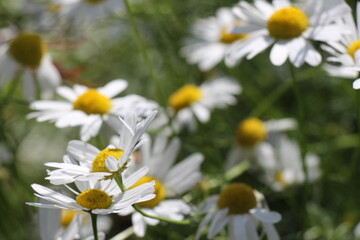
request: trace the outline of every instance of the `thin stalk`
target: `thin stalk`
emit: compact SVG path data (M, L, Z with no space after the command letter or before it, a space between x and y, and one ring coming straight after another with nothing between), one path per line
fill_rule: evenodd
M140 50L144 61L147 68L148 73L152 81L156 88L157 93L159 102L164 106L166 105L166 101L163 93L161 89L160 84L158 80L154 75L152 62L151 61L148 54L137 26L135 20L131 7L128 0L124 0L124 1L127 11L129 18L130 23L132 27L134 33L135 39Z
M97 223L97 215L90 212L89 212L91 216L92 225L94 237L94 240L98 240L98 236Z
M13 96L20 81L21 77L21 75L22 71L19 71L19 72L14 78L11 82L7 92L6 92L5 96L0 104L0 109L7 105L11 100L11 99Z
M132 205L132 206L134 209L136 211L143 215L143 216L155 219L162 221L168 222L170 223L179 224L183 225L190 224L190 221L188 220L178 221L169 219L151 215L144 212L135 204ZM121 176L117 175L116 177L115 175L115 180L122 192L125 192L126 190L126 188L124 184L123 183Z

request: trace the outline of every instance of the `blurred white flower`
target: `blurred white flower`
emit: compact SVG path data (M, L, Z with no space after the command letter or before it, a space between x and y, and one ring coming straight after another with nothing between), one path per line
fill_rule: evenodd
M205 215L198 228L195 239L198 240L206 226L210 224L209 230L207 234L207 238L210 239L214 238L228 224L228 239L235 240L260 239L257 229L257 224L260 223L266 235L268 240L279 240L280 238L273 224L278 222L282 219L280 214L262 207L255 191L247 185L242 183L232 183L225 187L220 194L210 197L203 205Z
M295 5L288 0L274 0L271 4L264 0L255 0L253 5L245 1L241 1L233 10L234 14L241 19L244 23L233 28L230 32L237 34L246 33L252 33L245 41L234 44L229 50L225 60L229 64L233 64L240 61L245 57L251 59L269 47L273 44L270 54L270 59L273 64L277 66L282 65L288 58L293 66L299 67L306 63L312 66L316 66L320 64L322 59L320 54L313 46L310 41L311 40L326 42L339 40L345 31L343 27L339 26L335 21L340 17L350 12L350 9L343 0L318 0L296 1Z
M200 165L203 161L203 157L200 153L196 153L189 156L175 165L174 165L180 147L180 143L179 139L175 138L170 141L166 136L158 135L153 144L150 142L145 143L140 149L140 160L135 168L145 167L149 167L149 173L138 181L133 187L139 184L155 180L155 191L156 197L151 200L137 204L144 212L151 215L174 220L183 220L185 214L191 213L191 207L181 199L175 197L184 193L194 186L201 179ZM137 212L131 211L127 213L124 212L120 215L132 214L132 220L135 234L141 238L145 235L147 224L152 225L158 224L159 220L146 217Z
M188 84L182 87L172 94L169 99L169 105L174 116L173 122L173 129L177 132L184 128L186 126L190 131L194 131L197 126L196 118L202 123L209 122L211 110L218 108L224 108L229 105L234 105L237 101L236 97L241 91L240 85L235 80L225 77L217 78L206 82L199 86Z
M22 78L23 86L23 95L28 100L33 100L36 93L36 87L38 83L41 90L41 98L51 98L56 87L60 84L61 80L60 74L53 64L50 56L48 53L47 45L41 37L33 33L23 32L18 34L8 42L4 43L0 46L0 86L4 85L9 81L16 81L18 77Z
M187 61L191 64L197 64L202 71L206 71L209 70L221 62L224 58L226 52L233 43L244 40L246 38L246 34L232 34L228 32L231 27L242 23L236 18L229 8L219 8L216 13L216 17L211 17L204 19L199 19L192 27L192 32L195 38L196 38L195 43L190 43L190 45L182 48L181 50L181 54L186 57Z

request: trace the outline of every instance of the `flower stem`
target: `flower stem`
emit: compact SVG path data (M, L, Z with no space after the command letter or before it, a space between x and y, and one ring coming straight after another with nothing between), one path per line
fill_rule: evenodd
M94 240L98 240L98 236L97 225L97 215L90 212L89 212L91 216L92 225L94 237Z
M144 44L137 26L135 20L130 4L128 0L124 0L124 1L127 11L129 18L130 23L132 27L135 37L135 39L140 50L144 61L147 68L148 73L154 85L155 85L158 97L160 103L164 106L166 105L166 101L163 93L161 89L160 84L158 80L154 75L153 70L153 66L151 61L148 55L146 48Z
M164 218L158 216L154 216L146 213L141 210L136 204L133 204L132 206L134 209L136 211L143 215L143 216L155 219L162 221L168 222L170 223L179 224L183 225L190 224L190 220L177 221L175 220ZM127 191L126 190L126 188L123 183L122 178L120 175L116 175L115 178L115 180L118 185L122 191L123 192Z

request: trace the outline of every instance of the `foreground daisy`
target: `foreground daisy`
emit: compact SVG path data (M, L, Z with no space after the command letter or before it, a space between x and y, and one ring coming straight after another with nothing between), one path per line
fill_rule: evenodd
M149 117L137 124L136 120L137 116L131 113L127 114L123 121L120 117L118 120L120 124L118 128L119 140L116 145L109 145L106 149L100 150L94 146L88 143L80 141L70 141L67 148L67 155L64 156L63 163L51 162L45 164L46 166L56 168L55 170L48 171L48 176L46 179L55 185L66 184L76 181L98 180L112 177L116 174L126 175L126 169L132 164L131 157L132 153L142 145L145 141L142 136L156 114L154 111ZM138 170L135 174L146 174L148 168L143 168Z
M216 108L225 108L226 106L235 104L237 100L235 96L241 92L241 88L237 82L232 79L225 77L217 78L204 83L199 87L192 84L188 84L182 87L171 95L169 99L169 105L174 115L173 125L174 131L179 131L186 126L192 131L196 130L197 124L196 119L203 123L209 121L210 117L210 111Z
M267 149L267 145L266 140L271 137L275 137L280 132L296 128L296 122L292 119L287 118L278 120L263 121L257 118L247 118L240 122L237 127L235 137L236 137L236 141L234 145L230 151L226 161L225 168L229 169L235 166L239 162L248 158L252 158L256 155L258 151L265 151L267 150L262 150L263 148Z
M273 64L277 66L282 65L288 58L294 67L299 67L305 63L315 67L321 63L321 54L314 48L309 40L326 42L339 40L344 29L334 22L343 15L349 13L350 9L343 0L332 1L330 4L325 0L315 0L297 1L299 5L293 5L289 0L275 1L271 4L264 0L255 0L253 6L245 1L241 1L233 10L234 14L242 20L244 24L234 27L231 32L237 34L251 32L251 36L243 42L235 44L229 50L225 60L230 64L240 61L243 58L251 59L264 50L273 45L270 54L270 59Z
M198 228L195 239L200 239L201 234L208 224L210 224L209 230L207 234L207 239L212 239L228 224L228 239L235 240L260 239L257 229L257 224L260 223L262 228L266 235L268 240L279 240L280 238L276 230L273 225L281 220L281 216L279 213L267 210L261 206L259 199L257 199L256 193L252 188L245 184L241 183L232 183L225 187L220 194L210 197L205 203L206 208L204 209L207 213L201 222Z
M0 47L0 86L5 84L10 81L17 81L17 78L21 78L23 85L23 95L28 100L34 100L37 90L37 84L41 90L41 98L51 98L55 88L61 83L61 78L59 73L52 62L45 41L39 36L33 33L28 32L24 32L17 35L7 43L2 44Z
M75 181L76 189L70 188L68 185L68 189L76 195L76 197L72 198L48 188L38 184L32 184L32 188L36 193L35 195L40 198L52 203L27 203L28 205L45 208L55 208L66 209L89 212L88 213L105 215L113 213L120 213L123 211L128 211L128 209L133 207L131 205L139 202L146 201L155 197L154 193L154 182L145 183L135 188L130 189L122 193L114 180L108 180L106 181L80 181L82 182Z
M302 166L300 150L298 144L281 134L273 144L267 143L263 143L263 145L256 153L256 162L264 172L262 179L264 183L270 186L274 191L280 191L284 189L304 182L305 176ZM314 181L319 178L320 174L319 165L319 157L313 154L307 154L305 157L305 161L307 166L309 181Z
M183 220L185 214L189 214L191 210L190 206L182 200L175 198L186 192L196 184L201 179L200 165L203 161L203 157L200 153L196 153L189 156L175 165L174 165L180 146L180 140L175 138L170 141L167 137L161 135L156 138L154 143L148 142L143 145L140 150L140 162L138 167L148 167L150 172L131 187L135 187L146 182L155 181L155 191L156 197L151 200L136 204L144 212L153 216L165 218L178 221ZM134 231L137 236L142 237L145 235L147 224L152 225L158 224L160 220L145 217L138 212L132 212L132 219ZM125 212L120 215L130 214Z
M232 34L227 30L241 22L233 15L230 8L221 8L216 11L216 16L198 20L197 21L192 28L193 35L198 39L194 44L185 47L181 49L181 54L186 57L187 61L191 64L197 64L202 71L206 71L209 70L221 62L224 58L227 50L235 42L244 40L247 36L244 34Z

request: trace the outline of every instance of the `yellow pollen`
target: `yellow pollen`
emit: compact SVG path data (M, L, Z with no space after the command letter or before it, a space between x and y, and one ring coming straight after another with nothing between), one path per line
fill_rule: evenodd
M305 13L301 10L293 6L290 7L282 8L274 12L267 22L267 28L271 36L278 39L288 39L295 38L301 35L308 27L308 19Z
M237 141L241 146L250 148L255 146L258 143L264 140L267 136L267 131L264 124L260 119L256 118L249 118L239 123L236 132Z
M229 210L228 214L241 214L248 213L250 209L255 208L257 204L256 198L254 192L252 188L245 184L239 183L233 183L224 188L220 194L217 203L218 209L228 208Z
M106 159L111 156L115 157L118 160L124 152L123 150L119 149L104 149L99 153L93 161L92 164L92 172L111 172L106 168L105 161Z
M92 4L97 4L104 1L105 0L83 0L87 3Z
M61 212L60 223L62 227L67 227L71 222L76 214L80 212L78 211L66 209L62 209Z
M349 45L347 49L347 53L352 57L355 58L355 54L358 49L360 49L360 40L357 40L355 41Z
M78 97L73 103L73 108L77 110L80 110L88 114L104 114L108 113L111 107L111 100L107 97L98 92L96 89L89 89L83 94Z
M184 108L189 106L195 102L200 101L198 100L202 98L202 93L200 89L196 86L191 84L187 84L172 94L169 99L169 105L173 108L174 108L176 112Z
M226 26L221 29L220 38L220 42L227 44L230 44L238 40L240 40L246 38L247 34L233 34L228 32L229 27L227 26ZM231 26L239 25L242 23L235 23Z
M149 176L144 176L137 182L132 186L130 187L132 188L136 187L142 184L155 180L155 182L154 189L155 189L154 193L156 196L156 197L150 200L138 203L136 204L140 207L145 208L152 208L158 205L166 196L166 190L162 183L157 179L153 177Z
M43 57L47 51L47 47L45 43L38 35L31 33L21 33L15 37L10 43L8 51L9 51L10 56L20 64L26 67L30 67L30 68L34 69L38 68L40 64Z
M285 180L284 172L282 171L278 171L277 173L276 171L274 178L276 182L280 184L280 185L284 187L288 185Z
M54 13L58 13L61 9L61 5L59 4L49 4L48 7L49 11L53 12Z
M97 189L91 189L83 192L79 194L76 198L76 203L83 207L91 210L98 209L105 209L109 208L112 202L112 198L105 192L101 190Z

